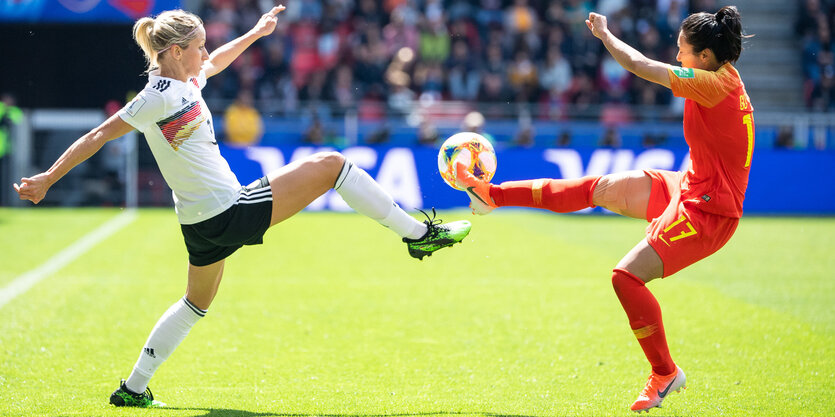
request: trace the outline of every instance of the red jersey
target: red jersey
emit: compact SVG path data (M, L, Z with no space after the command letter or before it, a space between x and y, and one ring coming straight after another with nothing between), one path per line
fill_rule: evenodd
M690 148L691 167L681 180L682 202L690 202L703 211L735 218L741 217L744 197L748 182L754 144L754 131L753 108L737 70L729 63L714 71L675 67L668 70L673 94L686 99L683 120L684 137Z

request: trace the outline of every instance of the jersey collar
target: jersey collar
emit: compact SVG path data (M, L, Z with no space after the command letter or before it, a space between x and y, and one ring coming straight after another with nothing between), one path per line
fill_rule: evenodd
M160 70L158 69L149 72L149 81L162 80L169 80L174 83L178 85L189 85L193 83L191 81L194 77L188 79L186 83L177 79L166 77L160 75Z

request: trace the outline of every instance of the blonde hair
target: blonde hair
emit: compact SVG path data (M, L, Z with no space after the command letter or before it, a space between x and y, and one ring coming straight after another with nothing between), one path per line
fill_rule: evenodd
M163 12L154 18L148 17L141 18L134 24L133 31L134 40L143 51L148 65L147 72L159 67L158 57L174 45L184 48L197 36L197 30L203 23L199 17L183 10L178 9Z

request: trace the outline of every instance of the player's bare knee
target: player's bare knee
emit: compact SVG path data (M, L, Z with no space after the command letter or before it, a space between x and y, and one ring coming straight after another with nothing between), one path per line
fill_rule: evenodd
M341 153L333 151L327 152L321 152L314 154L315 159L318 165L319 163L322 167L331 171L337 171L341 169L345 161L345 157Z
M327 176L335 178L341 171L346 159L341 153L332 151L333 152L320 152L313 155L313 162L316 164L319 171L328 174Z
M619 212L624 203L623 193L621 191L622 188L620 183L621 177L619 174L612 174L601 177L596 186L593 195L593 204L596 206L603 207L612 211Z
M630 171L602 176L593 192L593 202L596 206L600 206L622 215L643 218L645 213L651 186L651 180L643 171Z
M642 286L653 279L642 278L619 265L613 269L612 280L612 284L616 292L618 292L625 287L637 285Z

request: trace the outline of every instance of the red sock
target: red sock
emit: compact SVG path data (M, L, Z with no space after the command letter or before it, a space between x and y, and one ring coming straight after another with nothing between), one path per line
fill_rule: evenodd
M614 289L628 317L632 329L647 358L651 364L654 373L664 376L669 375L676 371L676 367L670 355L663 326L660 307L656 299L646 287L643 281L625 270L615 269L612 278Z
M561 213L566 213L581 210L589 207L593 207L592 202L593 191L600 177L595 175L581 178L568 180L542 179L505 182L499 185L493 185L490 190L490 195L497 206L518 206L542 208Z

